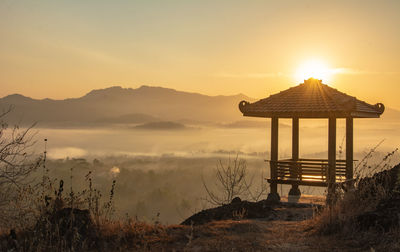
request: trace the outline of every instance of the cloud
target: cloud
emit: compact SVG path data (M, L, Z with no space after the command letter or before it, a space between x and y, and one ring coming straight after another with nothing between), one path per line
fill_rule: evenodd
M275 72L257 73L232 73L222 72L215 75L214 76L221 78L231 78L252 79L256 79L277 78L286 76L290 76L288 74L280 72L273 73ZM350 68L345 68L341 67L343 68L332 68L328 70L328 74L331 75L341 75L339 74L346 75L380 75L384 74L387 75L400 74L399 72L386 72L372 71L368 71Z
M349 68L333 68L335 69L330 69L331 74L338 74L357 75L371 75L388 74L400 74L397 72L388 72L372 71L368 71L355 69Z
M239 73L241 74L233 73L228 73L222 72L224 73L220 73L216 74L217 77L224 78L246 78L255 79L274 78L283 76L283 73L279 72L275 73Z
M30 38L30 41L46 49L47 52L53 55L60 55L64 57L66 53L69 56L74 57L80 59L84 59L91 60L97 62L101 62L109 64L120 65L124 65L129 64L129 60L123 57L110 53L105 50L97 49L93 46L85 44L75 44L62 39L50 38L46 37L45 39L41 37L35 38Z

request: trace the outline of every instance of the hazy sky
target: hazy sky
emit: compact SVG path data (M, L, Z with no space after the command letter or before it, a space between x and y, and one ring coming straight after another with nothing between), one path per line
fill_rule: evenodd
M299 83L294 74L305 61L316 58L325 63L334 74L328 83L340 90L372 103L383 102L389 107L400 108L400 1L238 1L230 0L142 1L53 1L22 1L0 0L0 96L19 93L36 98L54 98L79 97L92 89L118 85L135 88L141 85L155 85L213 95L243 93L256 98L261 98Z

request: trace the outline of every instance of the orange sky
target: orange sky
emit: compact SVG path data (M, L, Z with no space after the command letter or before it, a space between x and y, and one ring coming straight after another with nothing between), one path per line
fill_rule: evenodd
M297 84L294 73L308 59L320 59L335 73L328 83L342 91L371 103L382 102L389 107L400 108L399 90L400 76L400 1L237 1L233 0L209 1L42 1L16 1L6 0L0 2L0 97L17 92L35 98L54 98L79 97L91 90L116 85L135 88L141 85L154 85L213 95L242 93L259 99Z

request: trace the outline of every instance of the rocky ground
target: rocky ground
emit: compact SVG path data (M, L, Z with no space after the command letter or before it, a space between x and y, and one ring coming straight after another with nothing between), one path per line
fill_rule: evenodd
M312 218L314 214L322 209L322 205L311 203L290 203L282 201L280 202L272 202L265 200L256 202L242 201L238 198L235 198L232 203L217 207L205 210L195 214L182 222L182 225L200 225L208 223L212 221L227 220L232 220L255 219L266 221L280 220L289 221L300 221Z

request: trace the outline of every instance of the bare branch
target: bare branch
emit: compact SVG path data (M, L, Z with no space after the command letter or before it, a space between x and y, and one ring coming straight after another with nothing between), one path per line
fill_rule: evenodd
M22 191L29 190L26 188L32 188L28 185L30 182L29 177L42 163L42 157L34 157L31 152L31 148L35 142L33 140L34 135L31 131L35 124L25 129L21 129L17 126L10 128L8 126L2 119L13 109L11 107L0 114L0 203L0 223L4 222L12 216L16 215L17 211L21 211L28 208L24 204L31 201L19 200Z
M208 197L204 200L214 205L221 205L226 204L231 202L233 198L240 196L248 190L248 187L246 183L245 179L247 175L247 166L245 160L241 159L240 160L237 154L236 157L233 161L229 158L225 165L220 158L219 162L217 164L215 172L216 178L216 182L215 186L219 193L218 195L209 188L204 180L204 177L202 177L202 181Z

